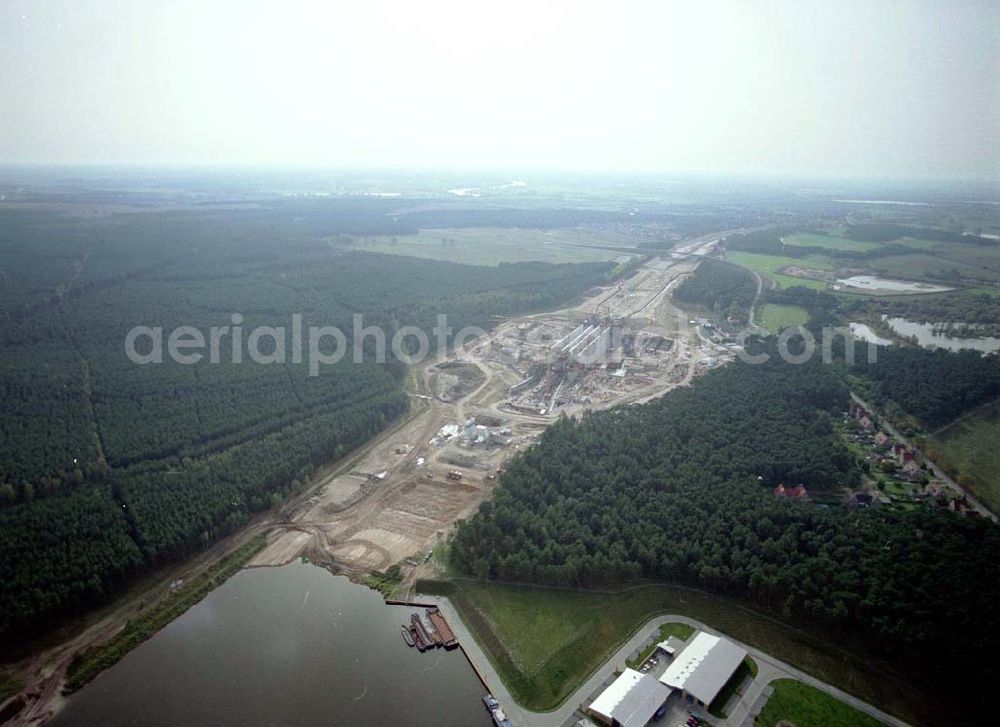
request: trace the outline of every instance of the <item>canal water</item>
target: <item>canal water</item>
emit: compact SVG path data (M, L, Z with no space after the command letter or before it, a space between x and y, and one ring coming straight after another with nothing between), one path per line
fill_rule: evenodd
M917 322L898 317L886 318L889 326L898 334L902 336L916 338L919 345L925 348L944 348L952 351L967 350L974 350L986 353L990 353L1000 351L1000 338L993 337L967 338L953 337L949 335L944 324L926 323Z
M379 594L310 564L298 563L283 567L244 570L70 698L52 724L61 727L72 725L155 727L161 725L407 725L483 727L493 724L481 700L484 690L461 650L420 652L404 645L399 628L411 609L385 606Z

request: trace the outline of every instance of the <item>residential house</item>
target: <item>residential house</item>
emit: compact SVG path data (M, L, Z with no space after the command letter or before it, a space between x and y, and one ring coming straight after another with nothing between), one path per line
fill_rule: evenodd
M911 482L919 481L923 476L924 472L916 462L912 460L903 465L901 469L902 475Z
M806 487L802 484L799 484L794 487L786 488L782 483L773 489L775 496L782 497L790 497L795 498L808 499L808 495Z

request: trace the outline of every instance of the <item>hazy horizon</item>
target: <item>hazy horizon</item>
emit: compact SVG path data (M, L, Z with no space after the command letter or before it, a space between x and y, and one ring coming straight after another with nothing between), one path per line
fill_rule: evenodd
M349 4L248 2L142 4L105 0L88 3L12 1L0 9L0 165L272 168L557 172L797 178L996 181L1000 154L1000 61L997 54L998 12L990 3L753 2L577 4L474 6L458 2Z

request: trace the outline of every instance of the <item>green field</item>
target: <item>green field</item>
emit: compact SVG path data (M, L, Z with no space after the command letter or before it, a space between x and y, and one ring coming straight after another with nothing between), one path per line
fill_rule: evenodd
M1000 268L1000 246L986 246L958 243L936 243L933 249L933 254L942 258L977 267L983 267L991 269L995 272Z
M815 688L791 679L780 679L773 682L774 692L765 705L755 724L765 727L773 727L783 721L787 721L799 727L880 727L882 722L858 710Z
M419 581L417 591L448 596L518 702L530 710L541 711L555 709L649 619L661 614L677 614L696 618L738 640L757 647L859 697L910 720L933 709L922 692L880 670L880 664L869 655L845 650L842 644L828 644L777 619L769 618L732 601L677 586L650 585L614 593L560 590L458 581Z
M771 255L732 250L727 253L727 259L766 275L782 288L799 285L821 290L828 286L822 281L799 278L782 273L781 269L791 266L828 271L839 266L869 268L886 276L906 279L944 281L954 280L957 286L970 281L1000 281L1000 247L983 246L956 242L945 242L923 239L905 238L889 243L880 243L847 239L841 235L842 230L832 230L827 234L812 232L801 232L781 238L787 246L827 248L831 254L813 254L800 258L783 255ZM886 245L897 246L902 245L913 249L911 254L876 257L868 259L832 258L836 251L864 252L880 248Z
M807 247L821 247L836 250L867 251L881 246L880 243L853 240L837 236L812 233L798 233L782 238L783 242L788 245Z
M806 310L799 306L773 304L769 303L760 307L757 321L763 326L772 332L777 333L784 327L793 326L801 326L808 321L809 315Z
M540 261L557 263L570 262L595 262L615 259L625 253L593 246L628 247L632 244L624 237L571 228L550 230L507 228L464 228L460 229L426 229L414 235L355 238L352 248L383 253L449 261L477 265L496 265L501 262Z
M965 292L971 294L985 294L993 296L1000 296L1000 287L990 287L982 286L980 287L965 288Z
M0 671L0 703L2 703L7 699L22 690L24 685L20 677L5 671Z
M896 244L901 244L908 247L926 250L932 250L947 244L939 241L917 238L905 237L893 242Z
M961 419L936 433L931 439L930 445L937 463L966 486L994 512L1000 512L1000 449L994 444L1000 440L1000 402L994 402L971 416Z
M992 279L1000 279L1000 274L994 272L984 268L950 259L949 260L929 254L916 254L912 255L898 255L873 259L868 264L874 269L889 276L913 279L926 278L933 280L949 279L952 270L956 271L964 277L970 277Z
M735 251L726 253L727 260L738 264L763 274L770 278L780 287L784 288L796 286L800 286L823 290L827 288L827 284L823 281L786 275L779 272L782 268L792 265L805 268L811 268L821 270L829 270L833 268L827 257L811 255L804 258L796 258Z

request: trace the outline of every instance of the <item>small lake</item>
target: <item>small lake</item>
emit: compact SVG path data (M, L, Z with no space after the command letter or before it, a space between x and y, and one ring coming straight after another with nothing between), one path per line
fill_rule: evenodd
M920 282L895 280L869 275L859 275L842 279L838 279L837 283L843 286L862 290L877 291L927 293L945 292L953 289L952 288Z
M245 569L71 698L50 725L136 726L211 725L406 725L486 727L493 724L481 700L485 691L460 650L419 652L404 645L399 629L411 609L385 606L379 594L305 562L284 567Z
M871 327L864 323L850 322L849 325L852 335L856 338L860 340L881 345L891 345L892 341L888 339L880 337Z
M954 351L963 350L974 350L986 353L1000 351L1000 338L993 337L973 338L952 337L946 334L943 323L919 323L903 318L885 318L888 325L899 335L905 337L915 337L919 345L926 348L942 348Z

